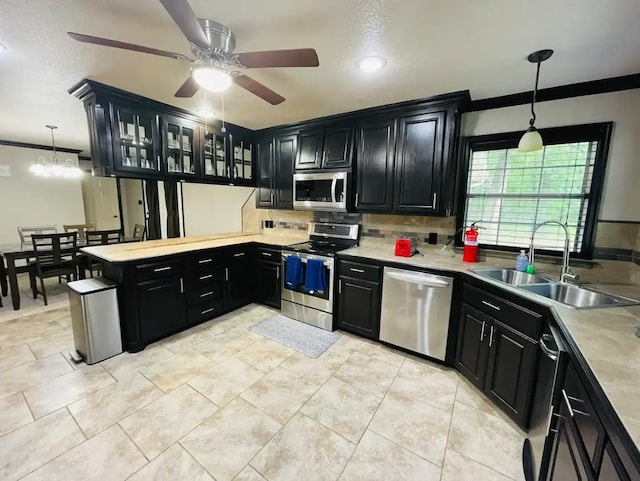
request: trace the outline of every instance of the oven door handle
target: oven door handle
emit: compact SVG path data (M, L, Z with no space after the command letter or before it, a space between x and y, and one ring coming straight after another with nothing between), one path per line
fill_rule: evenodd
M337 195L336 191L337 187L337 182L338 180L335 176L332 181L331 189L331 193L332 203L334 203L334 205L337 201Z

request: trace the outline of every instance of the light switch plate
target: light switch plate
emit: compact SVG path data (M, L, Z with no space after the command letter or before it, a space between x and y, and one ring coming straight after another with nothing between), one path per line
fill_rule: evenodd
M11 176L11 166L9 165L0 165L0 177L7 177Z

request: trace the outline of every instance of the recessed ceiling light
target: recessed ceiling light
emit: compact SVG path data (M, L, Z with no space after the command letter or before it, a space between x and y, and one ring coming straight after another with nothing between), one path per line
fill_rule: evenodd
M375 56L368 56L360 59L356 62L356 66L361 70L365 72L373 72L377 71L381 69L386 65L386 61L383 57Z
M205 107L198 109L196 112L199 117L209 120L215 118L216 115L214 111L206 107Z
M1 42L0 43L0 52L3 52L7 50L7 46Z

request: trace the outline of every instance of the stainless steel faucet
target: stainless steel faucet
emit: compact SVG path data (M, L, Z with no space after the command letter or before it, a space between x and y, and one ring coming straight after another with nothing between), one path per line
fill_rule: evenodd
M559 225L565 230L565 241L563 255L562 268L560 276L560 282L575 282L579 280L579 275L574 273L569 264L570 240L569 232L566 224L560 222L555 220L549 220L536 225L531 234L529 253L529 264L534 264L534 240L535 234L540 227L547 225Z

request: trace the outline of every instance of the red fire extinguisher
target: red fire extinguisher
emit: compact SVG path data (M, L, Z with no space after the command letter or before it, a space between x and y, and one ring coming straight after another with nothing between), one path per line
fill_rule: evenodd
M465 232L464 246L463 255L463 262L478 262L478 229L473 222Z

